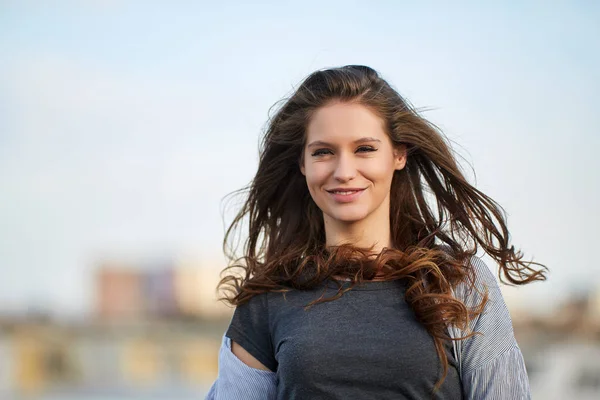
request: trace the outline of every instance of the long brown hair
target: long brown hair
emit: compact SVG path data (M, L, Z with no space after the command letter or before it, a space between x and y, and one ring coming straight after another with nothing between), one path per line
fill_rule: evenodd
M479 246L499 264L499 278L510 284L522 284L545 279L544 265L523 259L523 254L510 245L504 209L492 199L467 182L457 163L447 138L404 99L374 70L366 66L349 65L341 67L316 71L307 77L269 120L261 145L258 171L249 186L235 193L245 195L245 201L226 232L223 247L230 262L219 285L225 294L221 299L233 305L243 304L253 296L265 292L310 289L333 277L348 277L352 284L329 299L320 298L307 306L336 299L355 285L378 276L385 280L404 279L409 283L405 296L416 316L432 336L444 373L433 389L438 389L447 375L448 363L443 342L451 340L446 329L451 323L467 332L469 321L483 310L487 294L477 309L468 309L463 302L452 296L452 289L462 282L474 283L474 272L468 260L477 253ZM394 248L386 248L374 259L368 256L370 250L346 245L326 248L322 213L310 196L305 179L300 170L308 123L314 111L333 101L356 102L369 108L383 119L388 134L394 145L406 144L408 158L404 169L395 171L391 186L390 209L391 238ZM242 229L247 235L241 256L236 254Z

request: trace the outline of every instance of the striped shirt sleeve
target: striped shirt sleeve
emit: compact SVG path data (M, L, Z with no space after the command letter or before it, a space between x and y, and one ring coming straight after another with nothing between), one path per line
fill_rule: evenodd
M277 378L275 372L256 369L249 366L242 362L231 350L231 339L225 335L223 335L218 358L218 376L204 400L269 400L276 399Z
M487 289L489 297L483 312L469 324L474 331L482 333L461 341L454 342L454 349L459 361L459 369L466 399L488 400L503 399L519 400L531 398L529 381L521 351L516 341L510 316L496 279L487 266L479 257L472 257L472 263L476 276L475 284L478 289L483 291ZM480 303L482 295L475 290L469 290L464 284L456 288L455 295L463 301L467 307L474 307ZM458 329L451 326L450 333L452 337L459 337L465 334Z

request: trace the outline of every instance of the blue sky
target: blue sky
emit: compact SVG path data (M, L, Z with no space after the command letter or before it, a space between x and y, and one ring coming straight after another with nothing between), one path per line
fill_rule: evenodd
M211 268L221 268L222 197L250 181L256 167L258 142L270 107L315 69L346 64L371 65L416 106L432 109L424 114L457 143L456 150L475 168L477 186L505 207L514 245L551 269L550 281L506 293L533 308L546 309L573 291L600 286L600 268L589 254L598 242L600 191L599 130L600 54L600 8L592 2L505 2L491 6L473 2L419 2L382 1L366 2L281 2L159 5L155 2L77 1L37 2L0 1L0 202L0 311L43 306L59 313L88 312L93 298L90 273L100 255L140 257L195 257Z

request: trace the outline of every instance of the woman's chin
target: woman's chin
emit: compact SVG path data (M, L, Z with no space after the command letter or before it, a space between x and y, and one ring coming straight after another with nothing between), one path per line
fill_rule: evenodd
M341 213L339 214L333 215L332 214L331 219L339 223L345 224L349 224L358 223L362 221L366 218L366 214L364 213Z

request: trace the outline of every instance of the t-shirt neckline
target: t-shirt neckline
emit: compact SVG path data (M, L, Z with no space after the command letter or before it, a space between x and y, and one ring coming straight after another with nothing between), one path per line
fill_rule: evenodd
M387 281L364 281L359 284L357 283L351 290L367 291L382 290L399 289L397 288L402 285L402 280L395 280ZM326 282L327 287L337 289L338 287L335 281L330 279ZM351 286L351 281L340 281L336 281L342 284L341 288L347 288Z

